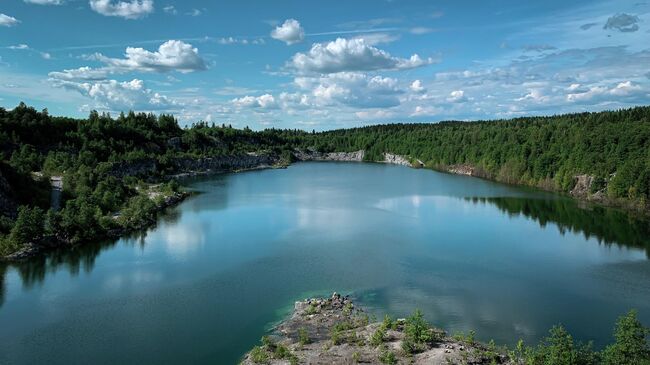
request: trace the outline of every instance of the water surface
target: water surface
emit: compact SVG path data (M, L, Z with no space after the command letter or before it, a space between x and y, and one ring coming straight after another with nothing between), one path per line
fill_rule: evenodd
M264 170L193 180L188 185L203 193L184 202L160 220L158 225L141 235L111 243L97 243L0 270L0 364L235 363L272 324L290 311L294 301L309 295L327 295L335 290L355 297L378 316L388 313L403 317L416 308L422 309L429 321L452 332L476 329L479 339L511 344L519 338L537 342L553 324L562 322L579 340L594 340L598 347L609 341L615 317L635 307L646 324L650 324L650 229L647 225L615 210L580 206L573 201L556 195L465 177L388 165L347 163L300 163L283 170Z

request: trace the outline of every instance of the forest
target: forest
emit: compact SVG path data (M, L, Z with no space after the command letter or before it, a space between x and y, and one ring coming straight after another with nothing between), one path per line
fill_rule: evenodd
M114 117L93 111L86 120L50 116L47 110L38 111L22 103L12 110L0 109L0 216L0 257L21 250L26 244L52 240L71 245L107 237L109 232L138 227L154 219L160 205L155 200L178 192L182 187L171 177L179 169L173 161L220 156L235 156L253 153L271 156L279 165L291 163L295 149L312 149L324 152L366 150L365 160L381 161L385 152L402 155L412 160L419 160L428 168L445 171L452 165L469 165L478 171L479 176L502 182L565 192L572 190L577 175L585 174L595 177L589 191L634 209L647 212L650 200L650 107L638 107L624 110L490 121L379 125L322 132L272 129L254 131L249 128L237 129L225 124L218 125L200 122L182 128L173 116L130 112ZM63 181L61 209L50 209L50 176L61 176ZM150 161L156 169L143 173L118 173L116 170Z
M624 199L643 209L647 209L650 195L650 106L623 110L489 121L463 122L443 122L435 124L394 124L337 130L299 136L296 142L304 146L314 146L321 151L347 151L366 150L365 158L369 161L381 161L385 151L419 160L427 167L444 171L455 165L469 165L476 169L478 176L506 183L533 186L549 190L568 192L574 187L576 175L586 174L595 177L591 189L592 194L602 189L611 199Z

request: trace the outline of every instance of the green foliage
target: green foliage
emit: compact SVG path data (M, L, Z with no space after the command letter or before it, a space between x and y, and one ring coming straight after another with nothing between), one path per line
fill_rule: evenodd
M324 152L366 150L365 159L371 161L382 160L385 151L424 161L427 167L442 169L454 165L469 165L475 167L475 172L482 176L505 182L535 186L568 192L574 185L574 175L587 174L597 177L592 193L607 186L609 197L629 199L642 205L650 202L650 106L629 109L606 112L573 114L544 117L530 117L507 120L468 122L445 122L434 124L401 124L381 125L324 132L295 137L296 142L305 147L314 147ZM608 184L604 181L613 174L612 180Z
M643 327L638 320L636 311L633 310L618 319L614 332L615 343L607 347L603 352L603 363L607 365L615 365L650 364L650 348L648 344L647 336L650 329Z
M395 353L391 351L386 348L383 348L380 353L379 357L379 361L383 364L388 364L390 365L397 364L397 361Z
M355 363L360 363L361 361L361 354L357 351L355 351L352 355L352 361Z
M384 341L386 336L387 329L382 325L378 327L378 328L372 335L370 340L370 344L374 347L381 345Z
M269 353L259 346L255 346L250 352L250 358L254 363L259 364L266 364L270 362L270 357Z
M45 214L43 210L37 207L31 208L27 206L21 206L18 210L18 216L8 236L0 241L0 255L7 255L19 250L26 244L31 242L36 243L43 237L45 224Z
M571 335L567 332L563 326L554 326L549 332L549 336L535 348L527 348L524 353L525 363L528 365L593 365L598 364L598 356L593 352L591 344L575 344Z
M404 330L405 335L406 339L417 345L433 342L434 338L433 333L431 328L427 321L424 318L422 312L417 308L412 315L406 319Z
M298 331L298 337L300 345L304 345L303 346L308 344L311 343L311 339L309 337L307 330L304 328L300 328Z

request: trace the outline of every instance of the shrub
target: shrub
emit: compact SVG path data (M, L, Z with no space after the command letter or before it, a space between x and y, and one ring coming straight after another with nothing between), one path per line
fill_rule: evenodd
M607 347L603 352L603 363L607 365L615 365L650 364L650 349L646 337L649 333L649 329L644 327L638 320L636 311L633 310L618 319L614 331L615 343Z
M383 364L387 364L391 365L397 363L397 359L396 358L395 353L385 348L384 348L380 354L379 359L379 361Z
M417 345L420 345L434 341L433 340L433 335L430 326L423 317L423 315L420 310L416 310L411 316L407 318L405 323L404 330L406 337L406 339Z
M306 329L304 328L300 328L298 331L298 336L300 345L305 345L311 343L311 341L308 335L308 333Z
M270 357L267 351L264 350L264 349L259 346L254 346L250 353L250 359L255 363L261 364L265 364L269 362L270 361Z

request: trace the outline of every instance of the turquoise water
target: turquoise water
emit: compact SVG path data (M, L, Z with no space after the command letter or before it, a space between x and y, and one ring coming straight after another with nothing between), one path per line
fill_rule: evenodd
M451 332L476 330L478 338L511 344L519 338L537 342L553 324L561 322L580 340L594 340L598 346L608 341L615 318L631 308L638 308L641 319L650 326L650 227L617 211L595 207L579 208L574 201L555 195L493 183L479 179L386 165L350 163L300 163L283 170L262 170L187 181L191 188L203 192L170 211L155 227L138 236L109 243L88 245L73 251L58 252L20 266L0 267L0 364L234 363L278 320L291 310L294 300L313 295L326 295L336 291L352 295L379 317L386 312L401 317L420 307L430 322Z

